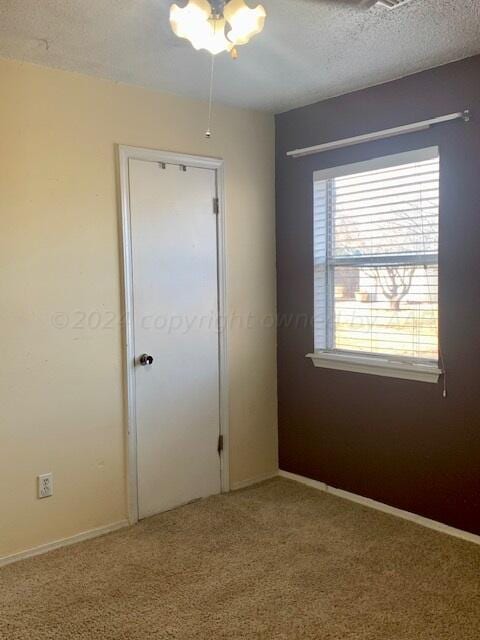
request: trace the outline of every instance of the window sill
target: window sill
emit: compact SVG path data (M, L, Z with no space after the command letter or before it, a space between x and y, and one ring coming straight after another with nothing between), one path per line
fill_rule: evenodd
M381 358L358 355L343 354L332 352L318 352L307 354L306 357L311 358L315 367L326 368L359 373L432 383L437 383L442 372L439 368L432 364L416 364L405 362L396 362Z

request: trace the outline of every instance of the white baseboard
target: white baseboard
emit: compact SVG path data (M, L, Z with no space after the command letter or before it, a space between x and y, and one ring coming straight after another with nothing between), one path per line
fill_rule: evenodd
M17 561L40 555L59 548L67 546L112 532L130 525L127 520L123 520L111 524L76 534L67 538L61 539L3 557L0 557L0 567L10 564Z
M263 474L254 478L249 479L233 483L232 483L230 488L232 492L233 491L245 488L258 483L265 481L274 477L278 477L279 471L268 472L270 473Z
M257 477L234 483L230 486L232 491L242 489L277 476L283 477L350 501L384 512L445 534L459 538L480 545L480 536L450 526L410 512L346 491L332 487L322 482L282 470L276 472L270 472ZM0 567L25 559L46 553L53 550L107 534L130 525L126 519L111 524L76 534L70 537L58 540L0 558Z
M437 521L394 507L385 504L350 492L335 488L330 486L325 483L292 473L280 470L279 476L296 481L319 490L356 503L363 505L409 521L436 531L468 541L476 544L480 544L480 536L469 532L458 529Z

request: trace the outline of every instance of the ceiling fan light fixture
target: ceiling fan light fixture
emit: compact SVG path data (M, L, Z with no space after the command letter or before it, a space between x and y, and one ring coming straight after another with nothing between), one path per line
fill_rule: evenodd
M266 16L265 10L261 4L253 9L249 8L243 0L231 0L225 4L223 14L207 0L189 0L186 6L182 8L175 4L170 7L170 23L173 31L178 37L188 39L196 50L205 49L214 55L226 51L232 51L236 45L246 44L255 35L263 30Z

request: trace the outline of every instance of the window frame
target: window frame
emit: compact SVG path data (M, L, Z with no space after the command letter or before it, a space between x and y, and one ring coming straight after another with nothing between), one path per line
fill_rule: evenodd
M307 355L316 367L325 368L426 382L436 383L442 373L437 360L427 359L417 357L399 356L358 351L351 351L333 348L335 325L334 291L333 280L335 267L341 266L345 267L377 263L394 262L404 264L425 264L426 259L431 265L438 265L438 249L436 254L400 254L377 257L332 257L329 250L331 235L331 222L328 206L325 225L326 244L325 267L325 341L326 347L322 349L315 348L314 352ZM374 158L370 160L320 170L313 173L313 189L315 189L315 183L345 176L388 168L410 163L425 161L440 157L438 145L425 148ZM316 285L315 271L318 267L314 252L314 281ZM317 329L316 317L314 318L315 332ZM332 196L327 191L327 198Z

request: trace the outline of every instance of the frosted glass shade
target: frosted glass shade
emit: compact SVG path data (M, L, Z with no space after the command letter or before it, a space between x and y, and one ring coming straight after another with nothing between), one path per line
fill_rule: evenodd
M183 8L178 7L176 4L172 5L170 11L170 21L173 32L179 37L188 39L196 50L205 49L215 55L223 51L230 51L233 47L233 43L225 38L225 29L226 23L224 18L215 18L212 14L211 6L207 0L189 0L188 4Z
M251 38L263 30L266 16L266 12L263 6L259 5L251 10L243 0L231 0L226 5L224 11L224 16L232 28L227 34L227 38L236 45L242 45L248 43Z

